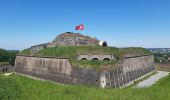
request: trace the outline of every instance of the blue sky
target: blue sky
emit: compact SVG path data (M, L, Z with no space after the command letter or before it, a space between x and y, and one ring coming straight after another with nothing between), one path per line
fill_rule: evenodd
M75 25L84 24L86 29L80 33L82 33L89 36L96 37L101 40L106 40L110 46L123 47L144 47L148 48L157 47L170 47L170 0L0 0L0 48L21 50L37 44L49 42L53 40L58 34L69 31L74 32Z

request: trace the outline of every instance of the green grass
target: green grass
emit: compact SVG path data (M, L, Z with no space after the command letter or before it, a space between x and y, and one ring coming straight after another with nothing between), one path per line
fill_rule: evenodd
M144 55L149 54L151 53L147 50L143 48L120 48L110 47L92 46L62 46L60 47L56 47L46 48L34 54L34 56L38 56L42 57L46 56L57 57L64 57L69 59L70 63L74 66L84 67L95 68L101 68L102 66L110 64L112 66L114 66L115 62L118 62L116 61L110 62L102 61L98 61L94 62L90 61L83 62L81 61L77 61L76 59L79 54L111 54L115 55L118 59L121 59L125 56L123 55L129 54ZM26 49L28 50L23 50L23 51L18 54L20 55L29 55L31 54L30 50Z
M93 46L60 46L56 47L46 48L42 50L41 50L33 55L36 56L45 56L62 57L67 57L71 59L75 59L78 54L113 54L118 57L120 58L127 54L137 54L142 55L149 54L151 53L147 50L143 48L134 47L128 48L121 48L109 47ZM21 55L30 55L30 50L28 49L26 49L22 51L18 54Z
M111 68L115 66L113 65L117 63L117 61L91 61L85 60L83 61L72 61L72 64L76 67L82 68L86 68L99 69L103 67L104 66L108 68L110 67Z
M114 89L103 89L95 87L77 86L56 84L48 82L44 82L30 79L25 77L19 76L13 74L9 76L0 76L0 100L170 100L170 76L164 78L154 85L148 88L134 88Z
M31 55L31 51L29 49L26 49L22 50L22 51L18 53L18 55L22 55L26 56Z
M9 62L0 62L0 66L1 65L9 64Z

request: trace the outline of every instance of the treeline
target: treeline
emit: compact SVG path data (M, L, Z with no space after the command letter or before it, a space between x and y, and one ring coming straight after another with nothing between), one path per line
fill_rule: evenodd
M170 58L169 60L170 56L170 53L162 53L164 54L160 53L153 53L154 57L156 63L170 63Z
M19 51L13 50L9 50L1 49L0 47L0 62L7 62L11 64L12 65L14 65L16 56Z

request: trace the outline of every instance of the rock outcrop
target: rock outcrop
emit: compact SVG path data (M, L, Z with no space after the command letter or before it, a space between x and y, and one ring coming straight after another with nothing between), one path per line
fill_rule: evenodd
M51 47L62 46L93 46L98 45L99 41L99 40L96 39L88 36L83 35L79 33L68 32L64 32L66 33L63 33L59 35L51 42L37 45L30 47L31 53L33 54L45 48Z
M84 45L93 46L97 45L99 42L100 41L94 38L92 38L88 36L83 35L79 33L66 32L66 33L61 34L54 39L51 44L51 45L55 45L58 46L56 45L63 46L79 46L83 45L84 47Z

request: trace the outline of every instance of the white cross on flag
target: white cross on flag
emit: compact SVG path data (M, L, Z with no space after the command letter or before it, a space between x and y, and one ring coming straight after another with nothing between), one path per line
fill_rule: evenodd
M84 30L84 25L83 24L81 25L76 26L76 30Z

